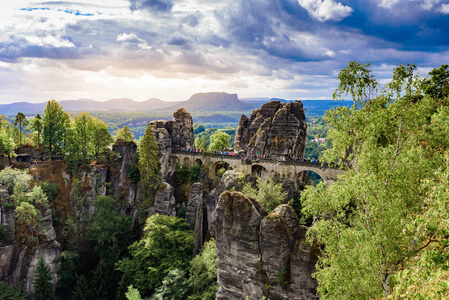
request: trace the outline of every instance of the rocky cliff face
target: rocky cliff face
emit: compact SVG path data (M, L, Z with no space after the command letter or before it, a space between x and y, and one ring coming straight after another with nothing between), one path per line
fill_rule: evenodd
M161 164L161 172L164 181L171 183L171 179L175 170L175 165L170 159L170 155L173 147L190 148L194 148L194 142L193 123L191 115L183 108L179 108L174 114L174 119L170 121L152 121L150 124L152 127L157 141L160 153L159 155Z
M302 103L298 101L286 103L282 103L279 101L272 101L265 104L259 109L254 110L249 118L243 114L241 118L236 133L234 147L236 151L244 150L249 155L258 155L281 156L289 155L295 158L304 156L307 125L305 121L305 117Z
M258 202L247 197L243 193L227 191L221 194L217 207L216 233L218 265L218 277L219 289L216 296L216 300L251 299L260 299L264 296L274 300L281 299L315 299L317 285L311 274L315 271L316 255L309 246L303 243L305 230L298 225L298 220L293 210L287 205L280 206L268 215Z
M6 231L5 235L0 240L0 281L5 281L15 287L22 284L24 288L30 294L34 291L33 284L38 260L42 257L50 270L51 281L55 288L57 280L57 272L60 266L54 261L57 256L61 254L61 246L56 240L56 235L51 214L51 209L45 212L39 232L39 244L34 246L29 246L19 243L16 239L16 231L14 211L8 207L9 197L7 190L0 186L0 220Z

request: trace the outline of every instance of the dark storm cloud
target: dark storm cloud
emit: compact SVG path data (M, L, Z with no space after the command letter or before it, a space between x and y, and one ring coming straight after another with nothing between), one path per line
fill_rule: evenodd
M130 4L130 8L132 11L139 10L146 10L152 12L170 12L173 6L173 2L169 0L129 0L131 5Z

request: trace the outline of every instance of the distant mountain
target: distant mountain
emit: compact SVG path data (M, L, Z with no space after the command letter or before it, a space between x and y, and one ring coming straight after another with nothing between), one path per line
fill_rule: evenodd
M58 101L63 107L65 111L74 112L88 111L89 112L99 111L110 112L128 112L132 111L139 112L151 112L157 109L172 106L178 102L169 102L163 101L157 98L151 98L142 102L138 102L128 98L123 98L119 99L113 99L103 102L96 101L92 99L64 100ZM40 113L42 114L46 106L46 102L37 104L25 102L17 102L15 103L0 105L0 113L6 115L15 115L19 112L26 114L33 114Z
M170 110L174 111L182 107L186 109L187 111L192 112L202 111L206 112L215 111L244 111L253 109L255 106L241 101L238 99L237 94L230 94L222 92L211 92L209 93L198 93L191 96L189 100L181 102L177 104L163 109L164 110Z

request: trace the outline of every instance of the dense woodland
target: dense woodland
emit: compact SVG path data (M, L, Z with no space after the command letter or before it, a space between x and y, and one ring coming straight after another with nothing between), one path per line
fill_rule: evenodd
M430 72L427 78L419 79L414 65L401 65L394 70L392 80L383 86L375 79L368 65L352 62L338 75L339 85L334 95L335 99L352 97L353 107L338 107L327 112L324 118L309 119L306 157L337 162L348 171L329 187L322 184L307 187L300 198L291 202L303 223L310 225L312 219L317 218L308 232L309 242L322 251L314 276L318 281L318 294L325 299L446 299L448 294L449 260L449 70L447 64ZM63 299L214 299L218 286L216 280L217 273L215 240L209 238L199 255L192 257L194 235L183 219L185 206L178 206L178 217L155 215L148 218L145 209L149 206L160 183L158 149L151 127L143 123L145 130L140 140L134 166L130 169L129 177L144 189L144 200L135 219L117 211L117 197L100 196L94 201L95 211L84 221L69 213L63 225L63 249L57 295ZM0 156L14 156L14 150L28 143L41 150L43 159L65 158L67 171L72 173L93 163L106 163L116 158L108 146L115 142L136 140L127 125L111 134L108 124L85 112L71 116L53 99L48 102L44 115L29 119L19 112L12 123L0 114ZM7 188L12 200L8 205L15 210L20 242L30 245L38 243L37 232L43 213L48 209L53 209L54 219L58 221L58 185L53 182L36 182L26 168L17 163L16 168L7 168L0 172L0 183ZM196 147L207 150L222 150L231 146L235 133L235 127L218 129L195 125ZM283 201L285 193L277 182L248 184L242 176L243 191L258 201L270 212ZM204 170L200 167L178 166L175 175L175 187L181 192L197 181ZM35 282L35 299L51 299L48 272L43 261L38 268L39 275ZM3 298L26 299L24 292L0 282L0 294ZM72 196L80 201L81 182L75 183ZM320 144L311 141L318 137L326 137L328 142ZM217 181L224 171L218 170ZM0 234L6 234L2 225Z

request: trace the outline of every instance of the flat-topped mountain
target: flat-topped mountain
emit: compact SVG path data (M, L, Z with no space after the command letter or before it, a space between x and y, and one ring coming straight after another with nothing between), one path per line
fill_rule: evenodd
M190 112L199 111L240 111L253 109L255 107L253 105L240 101L237 94L230 94L222 92L211 92L207 93L197 93L190 97L190 99L169 107L162 110L174 110L182 107Z

